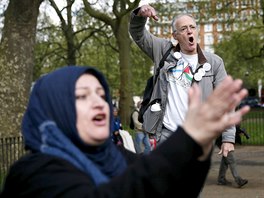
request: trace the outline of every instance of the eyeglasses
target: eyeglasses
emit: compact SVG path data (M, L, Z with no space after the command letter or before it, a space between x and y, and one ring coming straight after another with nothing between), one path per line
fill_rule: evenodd
M197 27L193 25L188 25L190 26L182 26L179 30L175 30L175 32L179 32L181 34L186 33L189 29L189 31L192 30L190 31L195 31Z

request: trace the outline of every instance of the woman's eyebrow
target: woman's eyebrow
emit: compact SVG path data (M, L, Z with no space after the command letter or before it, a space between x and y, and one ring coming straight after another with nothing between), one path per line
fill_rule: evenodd
M83 86L79 87L74 88L76 89L89 89L89 87Z
M89 90L91 88L87 86L81 86L79 87L74 88L77 89L75 90L80 89ZM103 87L97 87L96 90L98 91L103 90L104 91Z

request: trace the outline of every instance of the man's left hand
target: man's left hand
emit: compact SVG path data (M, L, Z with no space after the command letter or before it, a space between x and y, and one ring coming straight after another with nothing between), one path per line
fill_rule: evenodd
M221 155L221 154L225 157L227 157L228 153L232 151L234 151L234 144L232 143L227 142L223 142L221 146L221 149L218 154Z

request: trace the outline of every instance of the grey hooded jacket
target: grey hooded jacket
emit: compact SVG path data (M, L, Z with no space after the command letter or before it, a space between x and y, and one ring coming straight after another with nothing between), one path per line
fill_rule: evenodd
M168 70L176 65L178 61L173 54L177 51L180 51L180 46L178 45L172 49L169 55L165 61L164 65L160 71L158 78L152 93L151 102L158 101L161 107L161 111L156 111L154 112L150 110L151 106L150 105L144 114L144 120L148 121L143 123L143 127L147 132L156 134L159 139L162 128L163 123L163 119L166 107L167 99L167 88L168 82L166 76ZM129 31L132 37L135 42L141 49L144 52L153 60L154 64L154 72L156 72L156 69L159 65L159 63L166 51L170 49L172 45L172 42L163 38L159 38L151 34L145 27L146 22L148 18L136 16L137 10L135 10L131 15ZM218 84L225 78L227 74L224 65L223 61L220 57L215 54L203 51L201 49L198 44L197 48L198 58L198 63L196 71L197 72L199 68L203 67L203 63L209 63L212 69L208 70L201 80L197 82L202 91L202 100L204 101ZM235 143L235 126L226 129L223 133L222 138L222 142L228 142Z

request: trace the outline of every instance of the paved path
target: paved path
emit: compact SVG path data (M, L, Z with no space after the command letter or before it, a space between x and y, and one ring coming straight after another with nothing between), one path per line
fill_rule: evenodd
M241 188L237 188L229 169L227 172L227 180L232 181L232 186L221 186L217 185L217 177L220 164L221 157L217 154L219 149L215 149L213 154L212 165L204 188L201 194L201 198L264 198L264 146L237 146L236 144L235 154L237 161L237 168L239 173L242 178L248 179L249 183Z

